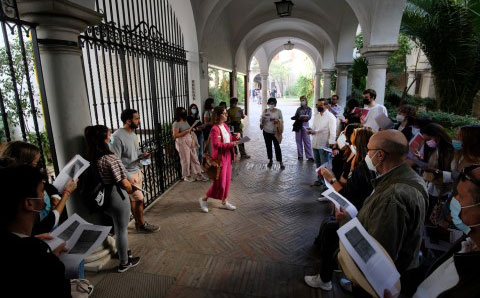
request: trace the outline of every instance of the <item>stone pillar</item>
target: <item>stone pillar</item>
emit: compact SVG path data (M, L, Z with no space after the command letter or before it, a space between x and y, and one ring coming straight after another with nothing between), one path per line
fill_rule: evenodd
M315 103L321 96L321 83L322 73L319 72L315 74L314 89L314 97L313 102Z
M375 90L377 94L376 102L383 105L384 103L385 92L386 82L386 76L387 62L388 58L392 52L399 47L395 45L393 46L372 46L361 50L362 55L366 57L368 61L368 68L367 83L366 88Z
M238 91L237 73L236 68L234 68L231 73L232 77L232 86L233 91L231 93L233 96L230 97L237 97ZM229 105L229 101L227 101L228 107Z
M326 70L322 70L323 76L323 95L322 93L323 98L329 98L331 95L331 77L334 72L334 70L328 69Z
M411 87L408 90L408 94L413 96L414 95L415 95L416 86L417 82L415 80L415 71L408 71L408 73L407 88Z
M60 170L75 154L82 154L85 148L84 141L84 127L91 125L91 121L81 56L82 51L78 44L78 36L90 25L100 24L102 18L102 14L68 1L58 0L48 0L42 1L25 0L17 2L21 18L27 21L38 24L37 31L37 36L39 44L39 49L49 111L58 164ZM75 194L67 203L67 210L69 215L76 213L88 220L89 213L83 205L82 200L75 198Z
M434 77L431 71L426 71L428 72L423 73L422 78L420 94L421 97L426 97L435 98L435 92Z
M351 98L353 88L353 84L352 79L353 75L351 71L350 70L347 78L347 99L350 95Z
M348 74L349 68L352 66L349 64L337 64L336 67L337 71L336 92L339 98L339 102L337 103L343 107L345 107L348 87Z
M269 97L268 92L268 80L269 74L262 73L261 75L260 73L261 80L262 90L261 88L262 104L262 111L266 109L267 105L267 101Z

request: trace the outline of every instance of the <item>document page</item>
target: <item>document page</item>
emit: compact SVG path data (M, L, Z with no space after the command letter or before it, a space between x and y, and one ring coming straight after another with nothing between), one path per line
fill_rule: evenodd
M328 189L322 193L322 197L323 196L328 199L334 204L337 209L340 209L340 207L346 211L350 216L351 218L355 218L358 213L358 211L356 207L344 197L342 195L335 191L333 187L329 184L330 186L329 188L327 184Z
M401 277L393 263L388 258L386 254L372 237L359 222L358 218L354 218L341 227L337 232L342 243L345 248L367 280L379 297L384 297L384 290L388 289L395 298L399 291L395 285Z
M70 180L74 180L78 179L81 174L90 166L89 162L79 155L75 155L65 166L61 171L54 181L53 186L61 193L63 193L66 183Z

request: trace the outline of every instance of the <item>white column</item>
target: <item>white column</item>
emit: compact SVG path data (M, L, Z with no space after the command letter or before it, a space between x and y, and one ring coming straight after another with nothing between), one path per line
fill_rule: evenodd
M238 86L237 77L237 73L236 69L233 69L232 72L232 81L233 93L232 91L233 96L231 97L237 97L238 93ZM229 106L229 101L228 104Z
M101 14L87 8L62 0L46 0L40 5L38 1L31 0L19 1L19 9L22 19L38 24L37 35L40 44L39 49L52 130L59 168L62 169L65 165L74 155L83 153L85 148L84 139L84 127L91 125L90 113L87 98L87 92L82 65L82 51L78 46L78 36L90 25L100 24L102 18ZM89 218L89 213L83 205L80 199L73 197L67 203L68 214L79 213L82 217ZM49 40L48 44L42 44L40 40Z
M260 73L262 89L261 91L262 101L262 111L266 109L267 105L268 95L268 80L269 74L262 73L261 75Z
M339 105L345 108L346 102L348 83L348 71L351 65L349 64L344 64L340 65L336 64L337 73L336 88L336 92L339 98Z
M323 98L329 98L331 95L331 77L334 71L335 70L324 70L322 71L323 75Z
M408 94L411 95L415 95L416 86L417 82L415 80L415 71L408 71L408 73L407 88L411 87L408 90Z
M352 73L350 70L347 78L347 98L352 95L353 84L352 79Z
M379 104L384 104L384 100L386 83L386 76L387 62L388 58L393 51L399 47L397 46L376 46L365 49L365 48L361 50L361 53L367 58L368 62L367 89L371 89L375 90L377 94L376 101Z
M431 71L426 71L428 72L423 73L420 94L421 97L426 97L435 98L435 92L434 77Z
M321 90L321 83L322 73L319 72L315 74L314 89L314 97L313 101L314 103L320 98Z

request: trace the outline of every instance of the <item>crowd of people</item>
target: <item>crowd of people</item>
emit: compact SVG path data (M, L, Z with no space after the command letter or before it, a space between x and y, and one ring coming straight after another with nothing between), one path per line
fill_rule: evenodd
M307 97L300 97L298 109L292 117L299 161L305 158L316 165L318 171L312 186L322 190L330 187L350 201L358 210L357 218L366 230L388 253L401 276L402 294L408 297L480 297L480 278L477 273L477 263L480 257L480 125L459 126L454 138L439 124L418 116L415 107L406 104L400 107L394 124L384 127L379 119L387 115L386 107L376 102L376 91L369 89L363 92L363 105L352 98L345 108L338 104L338 97L316 99L314 107L309 107ZM19 282L26 279L32 282L30 287L22 287L22 293L33 296L38 288L53 284L51 297L70 297L72 281L65 278L65 267L58 257L65 252L65 244L52 251L42 240L51 238L50 233L59 225L66 203L77 188L77 181L68 181L61 193L49 182L39 147L25 142L14 141L6 144L0 154L0 185L6 192L5 211L2 220L2 235L11 245L1 247L11 273L6 277L9 283L20 286ZM112 219L119 262L117 272L124 272L140 263L140 257L133 255L128 245L128 224L132 213L137 232L150 234L158 231L160 227L145 221L142 185L142 167L150 165L153 152L141 152L136 130L140 125L140 113L128 108L121 113L122 127L113 132L106 126L96 125L85 128L86 157L108 191L102 211ZM224 101L215 107L213 98L205 100L203 118L197 105L176 108L171 131L180 160L183 180L188 183L213 180L211 187L198 201L202 212L209 213L208 199L220 200L220 209L237 210L229 198L233 162L238 154L241 159L250 158L242 141L244 112L238 105L238 99L232 97L229 109ZM335 270L342 270L337 261L339 238L336 231L352 218L346 210L336 207L332 215L323 220L315 242L320 254L320 266L318 274L304 277L307 285L330 292ZM264 138L269 167L273 166L273 149L281 170L285 169L281 148L284 120L275 97L270 97L260 119L260 127ZM355 281L342 277L339 285L359 297L369 296ZM464 234L455 241L448 237L446 249L431 248L427 243L440 241L439 235L453 235L455 230ZM84 280L83 263L78 267L78 280ZM419 146L414 148L410 145L420 139ZM94 288L86 281L88 293ZM389 291L385 291L384 297L393 297ZM328 201L322 197L318 201Z

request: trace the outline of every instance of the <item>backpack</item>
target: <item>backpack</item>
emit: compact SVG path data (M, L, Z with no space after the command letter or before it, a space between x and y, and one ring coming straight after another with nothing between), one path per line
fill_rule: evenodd
M86 203L87 208L92 212L97 211L103 211L112 189L112 185L105 185L102 180L99 173L97 166L93 164L79 177L79 186L80 194L83 199Z

